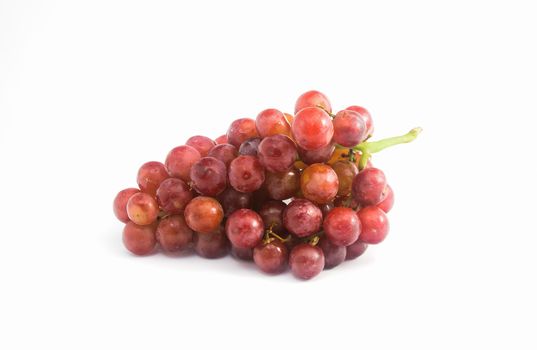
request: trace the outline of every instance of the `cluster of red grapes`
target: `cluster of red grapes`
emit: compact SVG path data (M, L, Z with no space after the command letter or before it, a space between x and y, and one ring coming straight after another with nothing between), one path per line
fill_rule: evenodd
M194 136L169 152L164 163L153 161L143 164L136 175L139 188L124 189L117 194L113 206L116 217L126 224L123 233L124 246L135 255L151 254L158 244L164 252L177 252L193 248L198 255L207 258L220 258L230 252L236 258L253 261L264 273L281 273L289 266L295 277L308 280L325 269L332 268L347 260L355 259L364 253L368 245L382 242L388 233L389 225L386 213L392 208L394 196L383 172L373 167L369 159L372 154L392 145L412 141L421 130L417 128L404 135L373 142L368 141L373 132L373 120L365 108L352 106L333 114L330 103L325 95L317 91L309 91L300 96L295 104L295 116L273 109L265 109L254 119L244 118L233 121L226 134L214 140L204 136Z

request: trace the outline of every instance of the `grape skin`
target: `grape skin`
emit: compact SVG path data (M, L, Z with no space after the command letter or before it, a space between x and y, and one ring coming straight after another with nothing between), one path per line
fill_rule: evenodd
M148 225L156 221L159 212L159 208L157 203L155 199L150 195L146 193L141 192L136 194L132 195L127 203L127 212L129 219L133 222L138 225Z
M304 170L301 176L300 182L300 186L303 196L307 199L317 204L324 204L333 201L337 194L339 187L339 181L336 172L328 165L320 163L316 163L311 165Z
M158 188L163 181L169 177L167 170L164 164L155 161L151 161L146 163L141 166L138 172L137 177L137 182L139 187L142 191L151 195L155 196Z
M387 182L385 175L379 168L367 168L363 170L354 178L352 186L352 193L354 198L360 205L365 206L378 204L382 200L386 190Z
M183 215L173 215L163 218L158 225L156 231L156 238L163 250L171 253L181 251L186 249L192 244L193 232L187 225Z
M295 104L295 115L304 108L309 107L320 107L329 113L333 112L332 111L331 105L328 99L324 94L320 92L315 90L311 90L304 93L298 98Z
M333 124L331 118L326 112L319 108L313 107L309 107L301 110L295 117L292 126L292 134L298 146L306 150L316 150L328 146L332 139L334 132Z
M196 149L200 153L201 157L203 157L207 156L208 152L216 145L216 142L205 136L197 135L191 137L187 140L185 144L190 146Z
M210 197L200 196L191 200L189 204L186 206L184 214L187 225L193 230L199 233L208 233L215 232L220 225L224 217L223 208L217 200Z
M231 186L236 190L240 192L254 192L260 188L265 180L265 175L264 168L256 157L250 156L239 156L230 163L229 172L229 181Z
M249 118L242 118L236 120L232 122L227 132L227 142L239 148L242 143L248 139L258 137L258 135L254 120Z
M283 222L286 229L293 234L299 237L306 237L318 232L321 228L322 216L321 210L313 203L305 199L295 199L286 207L283 213Z
M300 174L297 169L291 168L293 169L280 173L276 173L268 172L266 175L266 179L264 185L270 198L276 200L283 200L288 199L294 197L297 192L300 188Z
M291 127L289 122L286 117L283 113L276 109L266 109L261 112L257 115L255 123L258 134L263 138L274 135L280 134L288 136L291 136Z
M162 182L157 191L157 200L159 205L162 210L169 214L177 214L182 213L187 205L193 197L193 194L188 185L183 181L177 178L168 178Z
M331 269L345 261L347 253L347 247L335 245L324 235L319 241L318 246L322 249L325 259L325 269Z
M329 239L334 245L341 246L348 246L355 242L358 238L361 232L361 224L354 210L343 207L336 207L326 217L323 223L323 228L327 239Z
M153 252L155 248L156 242L155 234L156 226L155 224L147 225L138 225L132 222L128 222L125 226L123 230L123 242L125 247L132 253L140 256L147 255Z
M292 272L295 277L306 280L310 279L316 276L324 269L325 263L324 254L321 248L306 243L302 243L294 247L291 251L289 258L289 264Z
M195 233L193 237L193 247L195 252L200 256L204 258L211 259L215 259L223 257L229 252L230 244L225 234L224 230L221 225L216 231L207 233Z
M233 245L242 248L254 248L262 239L264 231L264 225L261 217L255 211L248 209L239 209L232 213L226 221L225 230L227 236Z
M127 203L130 198L133 195L140 192L140 190L136 188L126 188L128 189L121 190L116 196L113 203L113 210L115 215L120 222L126 223L130 221L127 212Z
M206 196L216 196L225 190L227 183L227 172L225 164L221 161L213 157L203 157L191 166L190 176L193 188L199 193Z
M238 152L236 147L232 145L227 143L222 143L224 144L219 144L214 147L209 151L208 156L218 159L223 162L228 167L233 159L234 159L238 156Z
M389 223L388 219L386 215L381 209L376 206L369 206L363 208L358 211L358 216L362 226L362 230L360 236L360 241L369 244L377 244L383 241L386 237L389 232Z
M271 172L282 172L291 168L298 156L296 145L289 137L282 135L273 135L263 139L259 145L258 150L258 154L259 160L266 169Z
M287 266L288 258L288 250L284 243L277 240L272 240L271 242L258 244L254 249L253 254L253 259L256 265L264 272L270 274L276 274L284 271Z
M190 180L190 170L193 164L197 162L201 157L200 153L196 149L192 147L187 145L183 145L175 148L171 150L167 156L165 163L169 174L172 177L176 177L188 183Z

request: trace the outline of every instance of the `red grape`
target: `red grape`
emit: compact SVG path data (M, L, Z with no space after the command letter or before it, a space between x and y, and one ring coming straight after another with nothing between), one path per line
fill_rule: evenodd
M154 250L156 243L155 232L156 226L155 224L147 225L138 225L132 222L128 222L125 226L123 230L123 242L126 248L132 253L136 255L145 255L150 254Z
M299 237L305 237L318 232L321 228L322 216L322 212L316 205L309 201L304 199L295 199L286 207L283 213L283 219L284 227L290 232Z
M154 161L145 163L141 166L138 172L137 177L137 182L139 186L142 191L151 195L155 196L156 192L162 181L163 181L169 177L166 167L162 163Z
M252 193L245 193L237 191L230 187L229 187L217 197L222 206L224 210L224 216L227 217L231 214L238 209L247 208L251 207L252 199Z
M240 155L244 155L257 156L258 152L258 148L262 138L256 137L255 138L251 138L246 140L240 145L239 152Z
M289 122L286 117L283 113L276 109L266 109L258 114L255 121L256 127L258 133L262 138L278 134L286 135L287 136L291 136L291 127Z
M188 185L183 181L177 178L168 178L162 182L157 191L157 200L159 205L162 210L169 214L177 214L182 213L187 205L193 197L193 194Z
M163 250L170 252L176 252L187 249L192 242L193 232L187 225L183 215L174 215L163 218L158 224L156 232L156 238Z
M190 170L193 164L198 161L201 157L200 153L196 149L192 147L187 145L183 145L175 148L171 150L167 156L165 163L169 173L173 177L177 177L186 182L190 182Z
M339 246L334 244L328 239L324 235L319 241L318 246L322 249L325 259L325 269L329 269L334 267L340 264L345 260L347 252L347 248L343 246Z
M288 199L292 197L296 194L300 187L300 174L296 168L292 168L289 170L284 172L278 173L267 172L264 186L266 189L270 198L277 200L283 200Z
M354 178L352 186L352 192L353 196L361 206L374 205L380 202L383 198L387 184L386 178L383 172L377 168L367 168L363 170Z
M238 148L242 143L248 139L258 136L254 120L249 118L241 118L233 121L229 128L227 132L227 136L228 142Z
M196 253L200 256L209 259L214 259L222 257L226 255L229 249L230 244L225 234L224 230L221 225L216 231L208 233L195 233L193 237L193 247Z
M367 109L364 108L359 106L351 106L346 108L346 110L349 110L354 111L359 113L365 124L366 130L366 136L369 136L373 134L374 128L373 121L371 116Z
M291 168L296 160L298 155L295 143L288 137L284 135L273 135L263 139L259 145L258 150L258 156L261 163L269 172L282 172Z
M279 233L283 232L284 229L283 224L283 212L286 207L286 203L279 201L268 201L263 204L259 211L259 215L260 215L264 223L265 229L272 229L272 231Z
M334 132L332 120L328 114L320 108L312 107L304 108L296 115L292 125L292 132L295 140L298 146L306 150L314 150L328 146L332 139Z
M387 213L392 209L394 202L394 194L392 188L388 185L387 184L384 196L384 197L376 206L383 210L386 214Z
M256 265L265 273L274 274L282 272L287 267L288 253L287 247L280 241L275 239L267 243L261 243L254 248L253 255L253 259Z
M326 237L334 244L340 246L347 246L355 242L359 237L361 230L361 225L357 215L356 215L355 211L349 208L341 207L336 207L327 215L323 223L323 227Z
M227 135L222 135L220 136L215 139L215 143L218 144L223 144L228 143L228 140Z
M318 275L324 268L325 264L325 260L323 252L321 248L306 243L302 243L294 247L291 251L289 258L289 264L292 272L295 277L306 280L310 279Z
M314 150L305 150L299 147L298 148L298 153L301 159L305 164L324 163L328 162L332 156L335 149L335 144L331 141L327 146Z
M264 168L256 157L250 156L239 156L230 163L229 170L229 181L231 186L236 190L242 192L253 192L260 188L265 180L265 175Z
M190 202L186 207L184 214L187 225L193 230L199 233L210 233L217 230L224 217L223 209L219 202L215 199L210 197L201 196L193 199Z
M235 257L241 260L250 261L254 260L253 259L253 249L251 248L240 248L233 245L231 245L231 254Z
M369 206L359 210L357 213L362 226L362 230L360 236L360 241L369 244L375 244L379 243L383 241L387 235L389 231L389 223L388 219L386 215L382 210L375 206Z
M228 167L232 160L238 156L238 152L236 147L230 144L224 143L223 144L219 144L214 147L209 151L208 156L213 157L222 161Z
M295 106L295 115L304 108L309 107L319 107L325 110L330 114L332 110L331 105L327 97L322 93L318 91L312 90L301 95L297 100Z
M304 170L301 176L300 185L303 196L307 199L312 201L317 204L323 204L332 201L336 196L338 191L339 183L338 177L336 173L329 165L318 163L311 165Z
M216 145L216 142L209 138L205 136L196 135L191 137L186 141L186 145L188 145L196 149L200 153L201 157L203 157L207 156L208 152Z
M159 208L157 203L155 199L150 195L146 193L141 192L135 194L131 196L127 203L127 212L129 219L133 222L138 225L148 225L152 223L157 219L159 212Z
M332 165L332 167L336 173L338 178L339 184L337 195L340 196L346 196L351 194L352 188L352 184L355 177L358 173L358 169L356 165L350 161L342 160L343 161L338 161Z
M127 212L127 203L131 196L135 194L140 192L140 190L135 188L128 188L119 192L116 196L113 203L113 210L115 215L120 221L125 223L129 222L129 218Z
M239 209L232 213L226 221L225 230L228 237L232 244L240 248L254 248L262 239L264 231L264 225L261 217L255 211L248 209Z
M363 254L366 250L368 246L367 244L359 240L354 243L346 247L346 255L345 259L348 260L352 260L357 258Z
M366 132L367 132L365 123L359 113L351 110L343 110L338 112L333 120L334 132L333 138L335 142L344 147L354 147L363 141L367 136Z
M206 196L215 196L221 193L226 188L227 182L227 173L226 166L222 161L212 157L206 157L202 158L192 165L190 173L193 188L199 193Z

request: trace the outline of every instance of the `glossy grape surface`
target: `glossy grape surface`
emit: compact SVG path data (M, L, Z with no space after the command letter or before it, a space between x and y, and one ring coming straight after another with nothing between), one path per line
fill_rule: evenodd
M228 187L225 191L218 196L218 200L221 204L224 210L225 217L227 217L231 214L238 209L247 208L251 207L252 203L252 193L245 193L237 191L230 187Z
M333 201L337 194L339 187L339 181L336 172L328 165L320 163L309 165L302 173L300 181L300 186L303 196L307 199L317 204L324 204Z
M343 110L338 112L333 120L334 129L334 133L333 137L335 142L340 145L346 147L353 147L364 141L367 136L367 132L365 123L359 113L351 110Z
M223 208L217 200L210 197L200 196L191 200L190 203L186 206L184 214L187 225L193 230L199 233L208 233L215 232L219 227L224 217Z
M381 209L376 206L369 206L359 210L357 213L362 226L362 230L360 236L360 241L369 244L378 244L384 240L389 232L389 222L387 216Z
M238 151L236 147L232 145L227 143L222 143L224 144L219 144L215 146L208 152L208 156L218 159L223 162L228 167L232 160L238 156Z
M355 211L349 208L341 207L336 207L324 218L323 227L326 238L330 240L334 245L341 246L348 246L355 242L358 238L361 232L361 224Z
M317 245L322 249L325 259L325 269L330 269L340 264L345 260L347 252L347 248L343 246L339 246L334 244L326 237L322 237Z
M304 108L309 107L320 107L329 113L333 112L332 111L331 105L328 99L324 94L320 92L315 90L310 91L306 92L300 96L297 100L295 104L295 115Z
M225 230L227 236L233 245L242 248L253 248L260 243L264 233L264 225L261 217L255 211L248 209L239 209L232 213L226 221Z
M140 190L136 188L126 188L128 189L121 190L116 196L113 203L113 209L114 213L118 220L125 223L129 222L129 218L127 212L127 203L131 196L135 194L140 192Z
M331 142L334 131L332 121L330 117L326 112L319 108L313 107L309 107L301 110L295 117L292 126L292 133L297 145L305 150L314 150L328 146Z
M155 248L156 242L155 233L156 225L138 225L132 222L128 222L125 226L123 230L123 242L125 247L132 253L140 256L149 254L153 252Z
M283 172L289 170L293 165L297 158L298 154L295 143L288 137L283 135L273 135L263 139L259 145L258 150L258 157L262 165L270 172Z
M283 243L278 240L272 240L271 242L258 244L254 249L253 254L253 259L256 265L265 273L274 274L282 272L286 269L288 261L288 250L284 243Z
M203 157L207 156L209 151L216 145L216 142L205 136L198 135L190 137L185 144L188 145L196 149L197 149L201 156L202 157Z
M368 110L362 107L358 106L351 106L346 108L347 110L351 110L356 112L360 115L364 122L366 127L366 136L368 136L372 135L374 131L374 127L372 118Z
M382 200L386 190L387 182L385 175L379 168L367 168L363 170L354 178L352 186L352 194L359 204L363 206L373 205L377 204Z
M138 225L148 225L156 221L159 212L159 208L157 203L155 199L150 195L146 193L141 192L135 194L131 196L127 203L127 212L129 219L133 222Z
M345 259L348 260L352 260L357 258L363 254L366 250L368 246L367 244L358 240L358 241L349 246L346 247L346 255Z
M386 214L387 213L392 209L394 202L394 194L392 188L388 184L385 191L385 194L382 196L384 197L376 206L383 210Z
M239 149L239 153L240 155L244 155L257 156L258 152L258 148L260 143L262 139L258 137L254 137L256 138L252 138L248 139L241 144Z
M325 263L324 253L321 248L306 243L302 243L295 246L291 251L289 258L289 264L292 272L295 277L306 280L310 279L316 276L324 269Z
M294 167L289 170L284 172L278 173L267 172L264 187L266 188L268 195L271 199L279 200L283 200L288 199L295 196L300 187L300 173Z
M355 177L358 173L358 168L353 162L342 160L344 161L338 161L331 166L337 175L339 183L337 195L340 196L346 196L351 194L352 190L352 184Z
M195 252L200 256L209 259L214 259L224 257L229 252L230 244L225 234L223 227L219 227L216 231L208 233L195 233L193 237L193 247Z
M335 149L335 145L332 141L326 146L318 149L312 150L305 150L299 147L298 148L298 153L300 158L305 164L324 163L328 162L330 160Z
M291 126L285 115L277 109L266 109L259 113L256 119L256 127L259 135L264 138L270 136L278 134L286 135L287 136L291 136Z
M169 177L167 170L164 164L155 161L151 161L146 163L141 166L138 172L137 177L137 182L139 187L141 191L149 194L155 196L157 190L160 185L163 181Z
M187 145L183 145L175 148L171 150L167 156L165 163L167 169L170 176L179 178L184 181L188 183L190 180L190 170L193 164L198 161L201 157L200 153L196 149L192 147Z
M177 178L168 178L162 182L157 191L157 200L159 205L162 210L169 214L177 214L182 213L187 205L193 197L193 194L188 185L183 181Z
M225 190L227 183L227 171L226 166L222 161L212 157L203 157L191 166L190 176L192 181L193 188L199 193L206 196L216 196Z
M299 237L305 237L316 233L320 230L322 221L322 212L316 205L309 201L304 199L295 199L286 207L283 213L283 219L284 227L291 233Z
M286 203L279 201L266 201L259 210L259 214L264 222L265 229L268 229L272 228L273 232L280 233L284 231L283 220L283 212L286 207Z
M187 225L183 215L172 215L164 218L159 222L156 231L156 238L162 249L168 252L176 252L184 250L190 247L193 237L193 232Z
M227 132L227 142L239 148L242 143L248 139L258 137L258 135L254 120L249 118L242 118L236 120L232 122Z
M230 163L229 170L229 183L234 189L240 192L252 192L258 190L262 185L265 180L265 172L263 167L257 158L252 156L239 156Z

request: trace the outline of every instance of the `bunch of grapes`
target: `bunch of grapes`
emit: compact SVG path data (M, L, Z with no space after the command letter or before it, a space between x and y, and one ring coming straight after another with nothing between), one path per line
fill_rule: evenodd
M333 114L329 99L319 91L308 91L297 99L294 116L275 109L265 109L255 119L245 118L234 120L225 134L213 140L204 136L194 136L169 152L164 163L153 161L143 164L137 174L138 188L127 188L117 194L113 206L116 217L126 224L123 231L123 244L134 255L146 255L155 251L157 245L165 252L176 252L192 249L203 258L220 258L229 252L238 259L251 260L265 273L274 274L290 269L295 276L302 279L310 279L322 271L361 256L369 245L383 242L389 231L388 213L393 206L394 195L383 171L373 166L370 160L372 154L392 145L413 141L421 129L417 127L404 135L373 142L369 141L373 131L373 119L364 107L352 106Z

